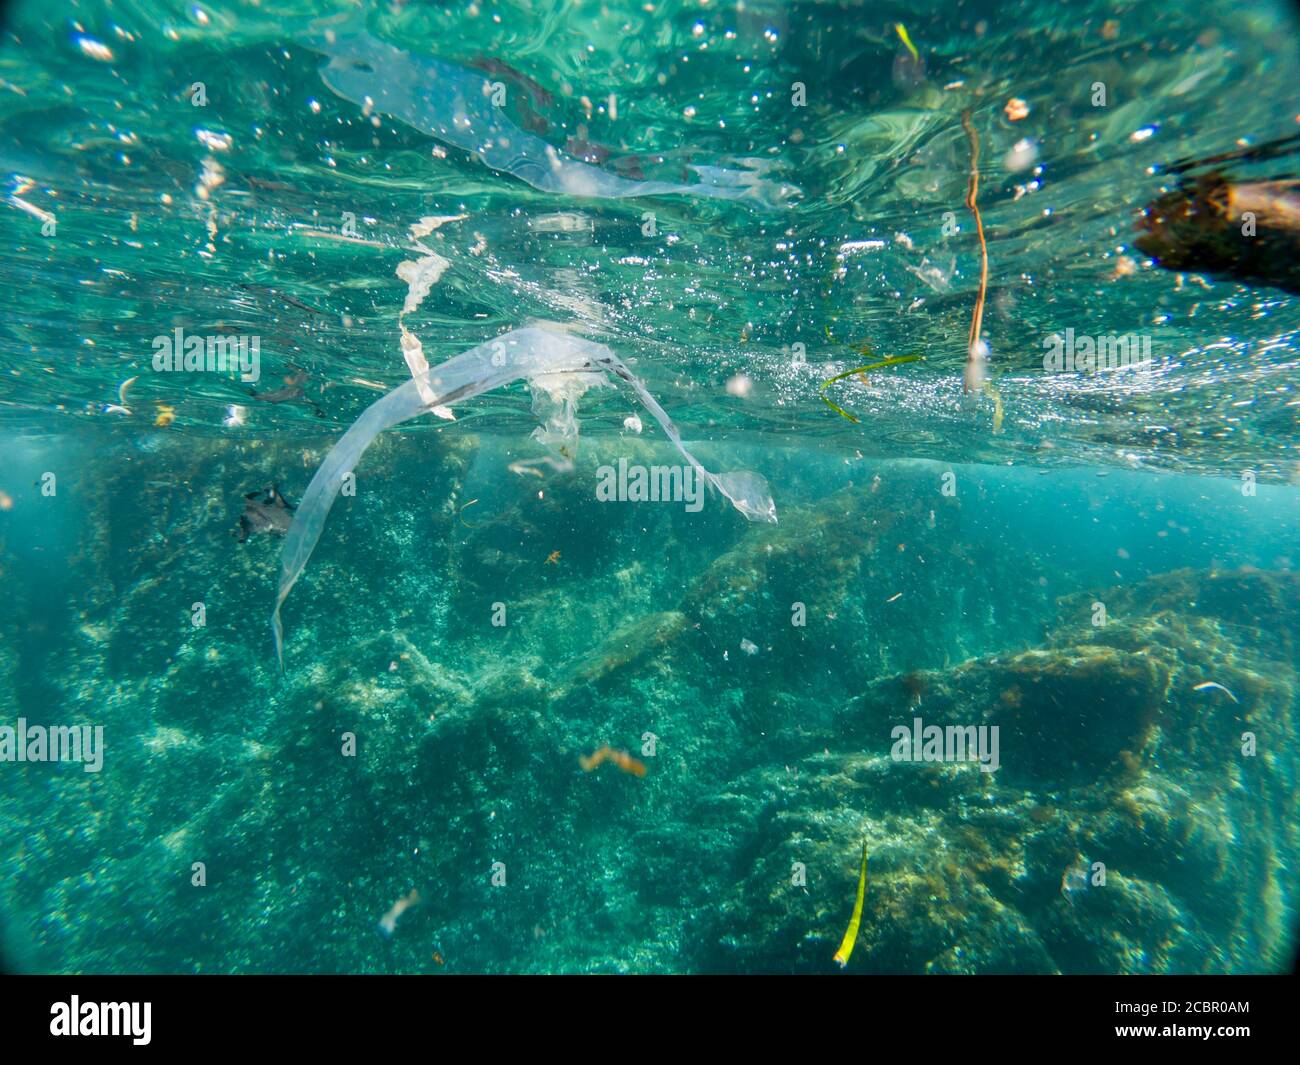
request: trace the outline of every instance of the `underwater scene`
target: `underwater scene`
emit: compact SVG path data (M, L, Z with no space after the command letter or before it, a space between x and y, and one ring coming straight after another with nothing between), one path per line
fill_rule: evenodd
M0 15L0 620L0 952L6 969L38 973L1225 974L1290 972L1296 944L1300 682L1300 5L1278 0L867 3L863 0L47 0L18 0Z

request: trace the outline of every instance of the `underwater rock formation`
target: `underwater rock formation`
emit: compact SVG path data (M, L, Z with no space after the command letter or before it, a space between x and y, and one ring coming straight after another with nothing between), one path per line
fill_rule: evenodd
M1181 571L1106 590L1057 583L1070 597L1049 602L1042 557L1006 559L971 530L979 508L938 495L936 466L899 463L814 501L789 504L779 526L745 523L732 511L596 503L591 468L610 448L593 434L569 474L502 478L502 456L518 445L459 429L385 435L370 450L348 521L323 542L309 582L320 605L302 627L318 659L277 683L263 618L276 544L229 537L251 475L301 482L327 448L196 446L131 467L115 485L90 478L76 489L89 529L118 518L131 497L157 511L157 536L82 538L49 632L30 642L0 621L0 676L13 675L9 716L40 706L105 725L107 754L101 775L14 766L0 837L13 869L0 896L40 967L82 971L268 971L289 956L311 971L423 972L444 971L836 971L831 959L851 912L864 839L871 858L860 931L847 971L1263 971L1284 963L1298 838L1294 814L1297 579L1290 573ZM913 720L1000 728L1000 765L894 763L890 730ZM578 756L608 745L645 763L646 775L582 771ZM375 922L414 888L423 900L385 939ZM615 445L641 462L668 455L670 444L639 439ZM487 608L508 599L510 624L494 629ZM420 490L388 491L403 479L419 464ZM149 492L158 462L177 486ZM351 558L363 544L374 570L357 574ZM206 601L207 626L194 627L187 610ZM1105 601L1110 623L1093 626L1095 600ZM805 604L806 626L792 625L792 602ZM193 863L205 863L206 887L192 885ZM1256 755L1241 754L1243 732L1255 734ZM669 564L648 544L675 544ZM75 650L41 659L42 646Z
M1233 972L1267 970L1289 958L1294 887L1284 879L1300 845L1295 819L1276 814L1292 807L1298 763L1291 741L1298 663L1290 634L1300 619L1300 581L1292 574L1179 572L1106 593L1110 623L1094 630L1077 603L1068 600L1046 646L1023 653L979 659L950 670L879 679L836 714L834 729L808 742L827 745L783 770L759 769L730 788L762 804L738 887L720 912L716 947L699 962L706 969L826 971L849 911L861 841L871 851L871 875L853 969L892 972ZM898 763L889 758L890 729L916 716L929 723L1001 727L1001 768L985 774L976 763ZM807 869L807 889L791 885L791 868L798 861ZM1225 684L1238 701L1215 689L1194 690L1209 677Z

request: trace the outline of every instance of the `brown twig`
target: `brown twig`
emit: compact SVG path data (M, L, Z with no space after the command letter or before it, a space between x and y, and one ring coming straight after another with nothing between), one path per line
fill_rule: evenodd
M606 745L599 748L591 756L579 755L579 762L584 771L589 772L595 769L606 761L611 761L624 772L639 777L645 777L647 770L645 764L624 751L617 751Z
M981 253L981 269L979 287L968 339L968 351L963 377L963 392L968 392L981 390L984 374L983 355L979 347L987 290L989 268L987 247L981 215L978 204L979 178L979 140L971 121L971 111L967 109L962 112L961 120L970 144L970 172L966 203L975 220Z

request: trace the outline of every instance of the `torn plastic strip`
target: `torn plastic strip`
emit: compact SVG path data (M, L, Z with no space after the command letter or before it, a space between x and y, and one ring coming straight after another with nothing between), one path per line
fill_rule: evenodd
M541 323L512 331L462 353L401 385L368 407L326 456L299 503L282 548L278 594L271 618L277 657L283 672L283 631L280 608L305 567L317 543L346 474L352 471L367 447L384 430L441 406L449 406L522 378L558 373L608 371L629 384L686 460L749 520L776 522L776 510L763 477L747 470L712 475L686 449L672 420L631 371L607 346L568 334L554 323ZM431 404L425 396L431 391L435 398Z

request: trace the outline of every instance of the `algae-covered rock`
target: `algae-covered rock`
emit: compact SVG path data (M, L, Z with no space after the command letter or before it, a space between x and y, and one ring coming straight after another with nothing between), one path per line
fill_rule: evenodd
M649 668L657 657L680 636L686 626L685 616L677 611L662 611L636 618L627 623L604 640L591 657L582 661L563 677L554 697L563 700L571 687L579 685L602 685L627 670Z
M764 808L734 894L718 911L715 947L701 951L704 968L825 971L847 918L861 843L872 855L866 902L852 967L860 971L947 972L1119 972L1260 971L1287 958L1291 934L1284 917L1295 901L1276 873L1294 862L1300 840L1294 819L1286 817L1300 764L1290 741L1298 665L1287 638L1240 641L1253 604L1282 630L1295 628L1300 584L1292 574L1180 572L1107 594L1118 619L1096 631L1078 627L1070 602L1045 648L978 660L953 669L879 680L835 715L824 752L810 753L782 773L770 770L737 783ZM987 774L974 762L917 764L889 759L890 728L915 716L937 723L1000 727L1000 768ZM1195 685L1214 663L1232 662L1230 679L1271 676L1272 683L1244 683L1230 695ZM1187 594L1210 609L1178 625L1159 622L1162 610Z
M286 676L278 676L268 628L278 541L232 539L243 494L275 480L292 502L321 450L251 447L258 473L213 445L160 465L147 453L117 490L146 492L164 467L178 482L156 505L161 532L85 541L67 570L67 596L1 574L15 601L50 606L29 632L0 616L0 708L104 725L107 755L101 775L70 767L0 766L8 781L0 834L9 861L1 900L39 967L85 971L826 972L850 916L863 841L870 855L865 907L850 972L1238 972L1279 968L1287 953L1297 842L1295 807L1296 578L1288 573L1183 570L1109 589L1046 581L1041 559L1007 561L973 529L976 508L942 494L936 468L902 463L813 501L783 506L779 526L750 525L728 508L645 508L594 501L590 458L567 474L506 474L509 448L433 433L384 437L366 455L355 496L340 499L312 566L287 609ZM999 732L996 772L977 761L895 761L893 729L928 723ZM79 499L93 525L120 511L122 496L91 482ZM643 777L608 762L586 773L578 758L606 745L643 763ZM384 937L378 919L414 888L422 900ZM424 472L418 487L398 475L416 461ZM659 453L643 439L628 451L648 461Z

